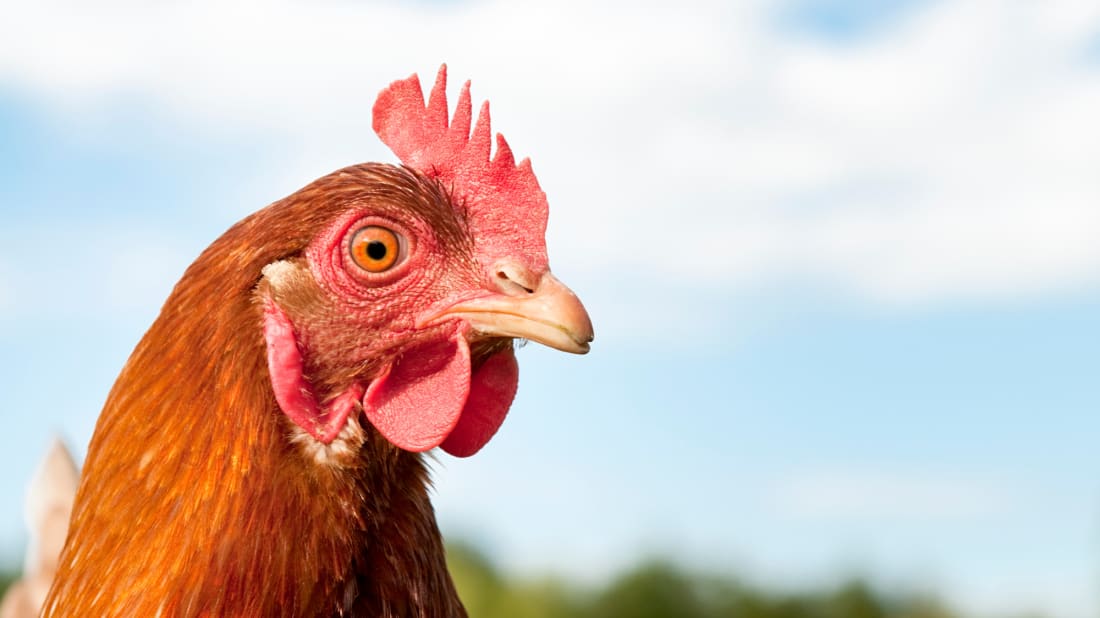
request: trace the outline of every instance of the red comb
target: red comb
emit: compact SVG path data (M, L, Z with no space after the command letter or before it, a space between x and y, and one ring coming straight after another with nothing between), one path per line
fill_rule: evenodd
M510 148L502 135L496 134L496 154L490 159L491 133L488 101L483 104L471 136L471 101L468 80L463 87L452 120L448 123L448 106L446 98L446 64L440 68L426 107L417 74L394 82L379 94L373 109L373 128L382 140L406 165L440 181L450 191L456 206L464 206L478 246L479 257L487 267L504 257L522 262L536 274L547 270L545 239L548 204L527 158L516 165Z

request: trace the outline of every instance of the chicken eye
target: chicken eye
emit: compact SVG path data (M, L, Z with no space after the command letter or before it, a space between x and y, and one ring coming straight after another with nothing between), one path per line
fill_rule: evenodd
M386 228L378 226L368 226L359 230L353 235L350 246L350 251L354 262L361 268L371 273L378 273L386 271L394 266L400 256L402 245L402 239L394 232Z

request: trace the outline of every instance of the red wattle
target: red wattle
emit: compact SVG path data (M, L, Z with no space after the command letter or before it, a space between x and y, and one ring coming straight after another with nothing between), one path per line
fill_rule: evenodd
M394 445L407 451L422 452L438 446L457 424L470 391L471 370L469 348L462 334L455 333L451 338L421 345L404 352L387 373L375 379L369 386L363 399L363 407L366 417L375 428Z
M356 401L361 398L364 413L370 423L395 446L408 451L421 452L439 446L454 456L467 457L476 453L493 437L505 419L518 387L518 364L511 348L493 354L471 375L470 351L463 333L455 332L450 338L422 344L404 352L384 374L374 379L364 393L361 385L353 384L323 408L319 406L311 386L303 374L303 361L290 320L274 301L268 298L264 306L264 331L271 384L279 406L290 419L322 443L331 443L344 427Z
M505 419L518 387L518 364L513 350L509 348L490 356L473 375L469 394L456 426L441 444L441 448L453 456L468 457L478 452L495 434Z

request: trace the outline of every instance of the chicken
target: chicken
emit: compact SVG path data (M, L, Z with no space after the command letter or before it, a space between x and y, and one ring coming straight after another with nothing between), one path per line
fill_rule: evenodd
M26 552L22 579L11 586L0 603L0 618L32 618L38 615L57 569L59 554L64 543L79 475L71 454L59 439L52 444L30 483L27 495L25 515L30 539Z
M468 81L449 123L443 66L426 106L417 76L395 82L380 94L373 111L373 128L404 165L361 164L334 172L239 222L207 248L187 270L125 365L107 400L91 440L57 577L44 606L44 616L465 616L445 564L443 547L428 493L429 476L421 453L438 446L456 456L472 456L495 434L512 403L519 376L512 340L522 337L573 353L586 353L594 333L584 306L548 269L544 236L548 205L527 159L517 164L500 134L491 160L488 104L484 104L472 132Z

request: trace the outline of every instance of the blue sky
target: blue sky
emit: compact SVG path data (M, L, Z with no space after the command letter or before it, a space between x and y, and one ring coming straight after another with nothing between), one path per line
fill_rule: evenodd
M81 456L99 408L121 365L188 262L232 222L327 172L352 162L393 159L369 129L369 109L379 88L414 71L429 79L442 60L450 64L453 91L468 76L519 156L530 156L551 204L549 247L553 270L587 302L598 334L592 353L578 359L531 345L522 350L520 396L498 437L473 459L437 458L437 505L445 532L475 538L509 567L526 573L549 569L596 579L650 551L672 554L685 562L738 570L776 586L799 586L865 573L884 583L933 588L973 612L1037 609L1053 616L1095 615L1098 607L1098 469L1100 333L1100 64L1095 62L1100 11L1086 3L962 2L704 2L637 12L624 5L539 6L500 2L400 4L301 3L96 6L54 2L18 5L0 28L0 316L0 377L7 425L0 446L9 473L0 482L0 548L14 560L23 542L19 506L25 483L52 435L59 432Z

